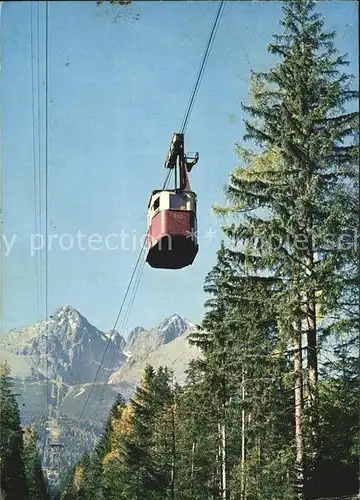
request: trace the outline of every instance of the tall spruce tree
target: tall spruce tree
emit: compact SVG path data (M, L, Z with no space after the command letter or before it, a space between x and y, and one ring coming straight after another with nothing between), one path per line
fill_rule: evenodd
M64 490L61 495L61 500L90 500L90 498L94 498L92 495L91 487L88 483L91 460L88 454L83 454L79 459L77 463L73 468L69 476L68 482L65 486Z
M131 468L126 462L125 444L130 437L132 430L132 409L131 405L125 405L121 397L111 410L111 418L105 426L108 430L101 439L92 458L93 460L93 466L97 467L97 462L100 461L102 473L100 485L100 489L97 493L99 498L114 499L124 499L130 497L134 491L134 479ZM108 436L106 448L106 452L104 453L105 448L101 446L101 443L107 435Z
M23 431L21 427L19 410L15 395L13 391L13 384L10 367L5 363L0 366L0 475L1 481L0 490L2 495L8 500L28 500L28 491L25 472L24 461L23 438Z
M24 456L25 472L29 494L29 499L34 500L47 500L48 497L47 492L47 486L41 466L41 461L37 445L37 436L34 426L25 430L24 437Z
M134 498L141 499L152 498L157 482L156 468L151 451L153 446L153 430L155 415L152 389L156 374L152 366L147 366L142 380L136 391L131 403L133 410L133 414L132 425L133 429L132 434L125 443L126 457L126 463L131 470L134 480Z
M242 260L222 245L218 253L217 263L206 279L205 289L212 297L206 302L209 309L203 323L203 330L193 336L193 342L203 349L204 357L202 364L204 381L210 393L208 397L211 402L212 415L218 424L217 442L218 446L217 498L224 498L252 496L269 494L284 498L291 498L291 484L286 479L290 472L291 449L288 445L290 427L288 423L291 416L291 402L286 386L289 369L287 362L279 355L279 340L276 328L275 307L276 281L266 278L244 275ZM274 409L274 399L278 403Z
M97 500L101 500L106 497L107 483L109 480L109 470L105 475L104 465L105 457L110 453L111 453L117 439L115 427L121 419L126 406L125 402L122 396L118 394L110 410L109 415L105 423L103 432L92 454L87 473L87 487L89 499Z
M216 417L213 394L205 377L206 363L202 360L193 360L188 367L185 388L177 389L176 400L176 444L177 450L175 500L186 500L190 499L199 500L203 498L216 498L218 471L218 421Z
M353 230L354 209L359 203L352 204L358 156L358 113L348 107L359 94L350 87L351 77L340 70L347 63L344 57L338 54L334 46L335 33L325 33L323 19L314 10L315 3L311 1L292 1L284 3L283 33L275 37L268 50L279 57L279 63L267 73L253 73L253 105L243 107L254 119L246 122L246 133L244 139L253 141L261 150L257 153L243 148L239 151L245 165L232 173L227 192L231 207L218 212L241 214L241 218L224 229L233 243L242 242L246 248L240 252L254 272L266 273L282 282L283 292L279 296L279 325L288 344L293 346L294 356L297 462L299 499L304 496L304 481L315 474L318 446L318 357L320 346L317 306L321 306L323 316L339 315L338 303L354 281L354 273L348 262L356 247L339 244L341 236ZM306 353L307 363L305 399L309 425L304 436L302 408L303 404L302 334L306 335Z
M103 436L108 436L107 440L102 439L97 447L99 451L103 448L107 453L100 453L102 464L103 477L101 490L104 497L110 500L132 498L139 499L144 498L157 500L169 498L174 498L175 482L175 470L176 462L174 408L174 403L171 385L172 374L167 370L161 367L156 371L148 365L140 384L137 388L131 401L124 410L123 404L109 419L109 424L106 428L111 428L111 432L107 431ZM93 459L99 460L95 455Z

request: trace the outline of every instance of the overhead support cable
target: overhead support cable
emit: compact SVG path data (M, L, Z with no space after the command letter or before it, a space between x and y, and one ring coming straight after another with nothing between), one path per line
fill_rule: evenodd
M223 12L225 4L225 0L222 0L219 4L208 39L206 45L204 53L193 88L191 93L186 111L183 120L181 127L181 133L184 133L187 127L188 123L194 104L199 88L206 66L209 57L213 42L215 38L217 31Z
M125 303L130 291L131 286L133 282L145 248L146 240L145 240L140 251L128 284L126 289L125 294L112 329L112 331L116 330L117 325L120 319ZM90 399L95 384L98 377L106 356L107 352L112 340L112 336L110 335L106 344L104 352L93 381L84 404L80 413L78 419L81 420L87 405Z

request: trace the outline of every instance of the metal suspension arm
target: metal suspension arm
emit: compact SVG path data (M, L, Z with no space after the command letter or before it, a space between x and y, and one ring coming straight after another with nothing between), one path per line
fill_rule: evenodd
M169 150L167 158L165 162L165 168L175 169L178 168L179 172L179 189L183 191L191 191L188 177L188 173L198 161L199 157L197 152L194 157L191 158L186 156L184 150L184 133L174 133L172 141ZM177 186L174 187L177 189Z

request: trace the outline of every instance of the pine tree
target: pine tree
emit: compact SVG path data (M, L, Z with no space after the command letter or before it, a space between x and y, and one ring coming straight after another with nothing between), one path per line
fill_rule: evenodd
M102 497L108 499L124 499L130 497L134 481L130 470L127 466L125 458L124 444L131 433L132 427L132 410L129 405L125 405L123 398L119 396L113 406L108 420L106 425L104 435L96 448L95 458L101 461L102 475Z
M77 493L75 487L74 481L75 473L77 465L75 465L70 471L67 475L66 479L62 485L62 490L60 496L60 500L75 500L76 498Z
M340 71L347 61L334 48L334 33L326 33L323 28L324 23L320 15L314 12L314 1L293 1L284 3L283 34L275 38L268 50L279 57L280 62L267 73L253 74L253 104L243 108L254 118L246 123L245 140L252 140L261 151L240 150L245 166L232 173L227 192L231 207L218 212L242 214L242 218L226 227L226 233L232 242L246 244L241 253L248 268L257 273L262 272L280 281L282 288L278 303L279 325L288 344L294 351L295 392L297 417L296 422L297 460L299 497L303 497L305 476L314 475L317 454L318 382L319 325L317 321L317 306L321 306L323 316L339 315L338 303L353 282L354 273L348 262L356 248L338 244L340 237L353 229L354 213L353 197L358 153L357 112L347 109L358 94L350 88L351 77ZM304 434L302 408L302 333L306 334L307 373L306 397L309 431Z
M148 365L141 382L137 388L131 401L125 408L124 401L118 401L113 407L105 427L104 434L97 446L96 451L92 458L92 468L102 475L100 492L98 491L99 498L113 499L142 498L158 500L169 498L174 498L175 478L175 440L174 403L171 382L172 375L168 370L161 367L156 371Z
M260 487L260 482L273 494L286 499L291 488L283 478L289 471L289 459L291 453L287 445L289 409L290 401L285 387L288 365L276 352L279 344L274 313L275 291L273 281L266 278L244 276L242 264L234 253L222 246L218 253L217 263L206 279L205 290L213 296L206 303L210 309L203 322L203 331L193 336L193 341L203 349L205 358L203 362L204 378L211 392L208 398L212 401L213 415L218 424L217 444L218 448L217 494L219 498L227 498L233 494L245 499L245 485L247 495L264 494ZM284 461L270 469L270 464L283 451L288 459ZM278 402L276 411L273 406L274 399Z
M215 498L214 484L216 477L217 437L218 433L217 422L214 416L214 404L211 392L204 377L205 363L201 360L191 361L188 368L185 388L176 388L176 443L177 453L175 495L176 500L186 500L191 499L198 500L202 498Z
M8 365L5 363L0 366L0 462L1 494L5 496L6 500L17 500L21 499L26 500L28 497L28 491L26 481L24 463L23 438L23 432L20 421L20 414L15 394L13 392L13 384L10 369Z
M123 397L119 394L118 394L115 401L110 410L108 419L105 424L103 433L95 448L94 452L91 457L91 464L89 470L89 488L91 492L93 500L103 498L104 482L103 484L104 470L104 458L110 453L116 445L117 436L115 427L116 427L121 419L126 406Z
M355 495L359 488L359 460L360 452L359 419L360 411L359 388L359 375L358 371L359 363L359 335L353 329L357 322L350 319L345 319L341 322L337 322L338 335L340 339L321 365L321 377L319 387L320 394L319 415L319 449L317 465L317 474L312 478L311 491L318 496L335 496Z
M174 450L172 394L170 384L172 374L160 367L156 373L151 366L147 366L141 383L131 401L132 411L132 432L124 444L126 463L131 470L135 481L135 498L154 499L159 500L171 497L172 481L174 470Z
M155 371L151 366L147 366L141 382L136 391L131 403L133 409L132 428L132 436L125 442L126 462L131 470L134 478L134 497L139 500L143 498L151 498L151 493L156 485L156 474L154 465L151 454L152 443L152 430L154 422L154 416L152 396L152 386L155 376Z
M47 493L47 485L42 470L40 457L37 446L37 435L34 426L25 430L24 437L24 452L25 474L26 476L29 494L29 499L34 500L45 500L48 498Z
M176 455L175 416L175 402L173 396L173 375L168 369L161 366L157 371L152 386L154 421L152 435L153 445L152 454L152 458L156 468L157 477L156 498L161 499L174 499L174 494Z

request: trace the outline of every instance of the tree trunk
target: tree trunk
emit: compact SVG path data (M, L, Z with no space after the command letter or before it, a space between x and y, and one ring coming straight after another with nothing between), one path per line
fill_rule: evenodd
M244 367L242 370L242 426L242 430L241 437L242 435L241 450L241 500L245 500L246 496L245 485L245 412L244 408L245 394L245 382Z
M316 307L315 290L311 290L307 296L306 306L307 328L307 349L308 371L309 402L312 407L316 404L317 396L318 369L317 356L317 337L316 314ZM306 273L308 277L312 275L314 264L314 257L311 251L306 260Z
M307 334L307 364L308 368L307 401L309 411L310 437L310 450L308 454L308 459L307 463L308 469L316 467L317 450L318 448L317 439L318 431L317 433L318 419L317 411L318 391L318 371L317 348L317 335L316 312L316 302L315 289L310 289L307 295L306 306ZM308 255L306 261L306 272L307 276L312 276L314 265L314 255L311 247L313 243L310 242Z
M137 469L137 473L136 486L136 499L138 500L139 496L140 486L140 468L138 465Z
M191 498L194 498L194 466L195 448L195 442L192 443L191 463Z
M261 492L262 482L261 466L262 458L261 437L259 437L258 440L258 457L259 469L257 481L257 493L260 497Z
M172 450L171 471L171 500L175 500L175 479L176 457L176 444L175 423L175 404L173 404L171 413L172 421Z
M302 361L302 341L301 337L302 333L301 328L301 321L297 321L294 326L295 339L294 344L294 367L295 383L294 388L295 410L295 431L296 453L296 462L295 466L297 495L299 500L303 500L304 496L304 449L303 445L302 422L303 392Z
M224 422L219 422L219 431L220 453L220 476L221 480L220 483L221 487L220 492L220 500L227 500L227 479L226 456L226 427Z
M222 448L223 456L222 454L223 462L223 475L222 473L223 479L223 500L227 500L228 496L227 491L227 463L226 442L226 423L224 422L222 426Z

